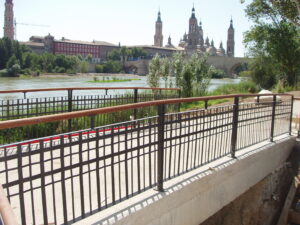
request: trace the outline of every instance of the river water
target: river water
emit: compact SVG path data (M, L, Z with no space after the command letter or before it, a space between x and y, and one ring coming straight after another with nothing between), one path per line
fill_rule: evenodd
M141 80L135 80L128 82L97 83L91 83L87 81L92 81L94 76L82 75L84 76L55 76L51 75L53 76L30 78L0 78L0 90L12 90L25 89L48 88L55 88L78 87L148 87L147 82L147 78L144 76L118 76L116 75L115 77L123 79L132 78ZM64 91L58 92L44 92L28 93L27 98L43 97L66 96L68 92ZM223 84L230 83L238 83L241 81L238 79L212 79L209 86L209 90L212 90L219 86ZM97 91L93 90L91 91L75 91L73 95L86 95L105 94L105 90ZM0 99L23 98L23 94L0 94ZM109 91L108 95L116 93L116 91ZM164 87L164 81L161 82L161 87ZM119 90L118 93L125 92ZM99 77L99 81L103 78Z

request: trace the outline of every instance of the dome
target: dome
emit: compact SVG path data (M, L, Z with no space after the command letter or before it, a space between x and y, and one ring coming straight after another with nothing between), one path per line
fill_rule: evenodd
M223 49L223 45L221 41L219 48L217 50L217 55L220 56L225 56L225 52L226 54L224 47Z
M217 49L213 46L212 46L208 48L207 47L206 52L211 56L216 56L217 54Z

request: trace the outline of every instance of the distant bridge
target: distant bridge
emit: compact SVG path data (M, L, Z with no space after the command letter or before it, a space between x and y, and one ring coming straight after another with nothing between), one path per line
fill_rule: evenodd
M218 69L224 70L227 75L232 76L233 76L237 67L244 63L249 63L251 59L247 58L237 57L227 57L213 56L209 56L207 62L212 65ZM129 72L135 73L141 75L145 75L148 73L149 59L145 59L147 60L127 61L125 64L125 66Z

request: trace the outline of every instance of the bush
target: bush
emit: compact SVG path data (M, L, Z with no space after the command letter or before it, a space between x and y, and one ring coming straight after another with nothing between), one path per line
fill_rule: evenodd
M2 69L4 70L0 70L0 77L4 77L8 76L8 72L7 69Z
M66 73L71 74L76 74L76 72L72 69L68 69L66 72Z
M59 73L65 73L66 72L65 68L61 67L59 67L57 71Z
M236 84L225 84L221 86L220 86L213 91L208 94L212 95L225 95L232 94L251 93L256 93L260 91L259 87L253 82L251 81L241 81L240 83Z
M219 69L213 68L211 70L211 78L216 79L220 79L224 78L226 74L225 73L224 71Z
M103 73L104 69L104 65L100 64L97 64L95 68L97 74L98 73Z
M8 75L14 77L18 75L20 73L21 69L20 65L18 64L14 64L12 67L7 69L8 73Z
M116 61L109 61L104 64L103 72L106 73L119 73L122 69L122 64L120 62Z

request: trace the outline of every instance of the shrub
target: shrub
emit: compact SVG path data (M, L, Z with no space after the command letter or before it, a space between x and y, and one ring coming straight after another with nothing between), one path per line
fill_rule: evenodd
M259 87L252 81L241 81L240 83L236 84L225 84L220 86L213 91L208 94L212 95L226 95L231 94L250 93L256 93L260 91Z
M95 68L97 74L98 73L103 73L104 69L104 65L100 64L97 64Z

